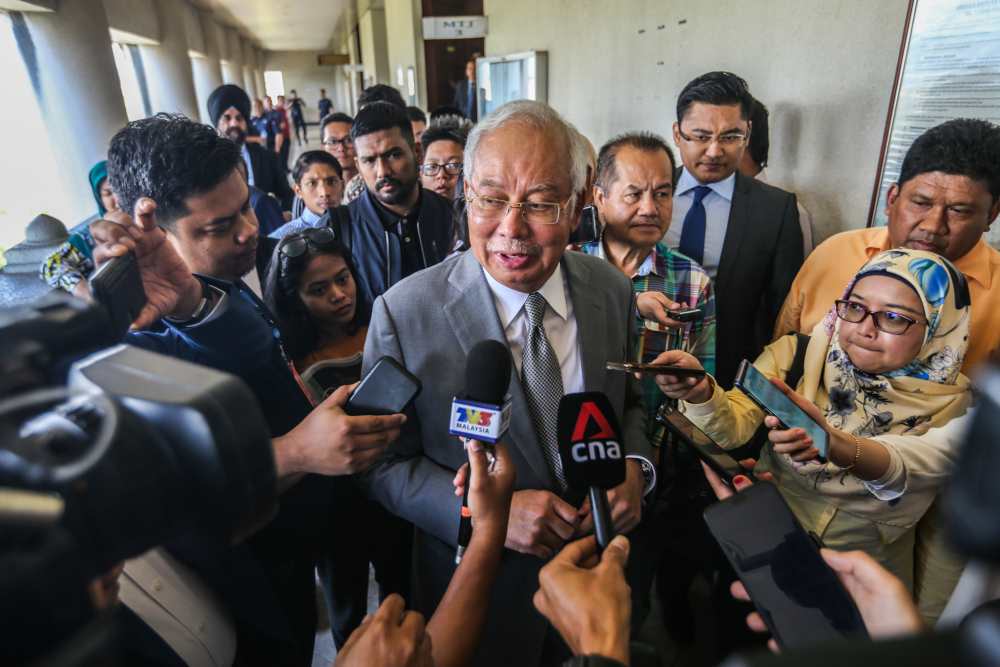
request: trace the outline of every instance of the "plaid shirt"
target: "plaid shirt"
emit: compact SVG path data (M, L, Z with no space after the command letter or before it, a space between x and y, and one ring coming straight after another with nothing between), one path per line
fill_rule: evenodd
M635 312L632 356L631 361L649 363L666 350L680 349L694 355L709 373L715 372L715 299L711 281L706 271L692 260L659 242L631 279L635 296L650 291L661 293L673 302L685 304L702 311L703 317L697 321L686 323L683 328L661 332L646 328L642 317ZM651 375L643 378L643 399L648 415L650 441L656 446L662 444L664 429L654 419L656 411L666 398L655 384ZM583 253L607 259L602 240L577 245L576 249Z

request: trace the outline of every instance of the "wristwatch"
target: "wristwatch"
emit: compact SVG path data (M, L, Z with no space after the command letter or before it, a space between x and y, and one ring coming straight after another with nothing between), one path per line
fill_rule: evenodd
M631 454L626 456L626 460L633 460L639 463L644 479L643 498L646 498L655 488L657 480L657 476L655 466L649 460L642 456Z

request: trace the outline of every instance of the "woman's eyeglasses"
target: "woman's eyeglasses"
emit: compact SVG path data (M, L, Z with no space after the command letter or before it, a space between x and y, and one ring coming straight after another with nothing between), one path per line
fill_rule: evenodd
M336 236L331 228L325 227L310 229L289 236L284 239L280 247L279 252L282 256L291 259L301 256L305 253L309 245L318 246L328 245L336 240Z
M845 321L856 324L863 322L867 317L871 317L876 328L891 335L903 335L911 326L923 322L902 314L892 311L871 311L863 304L847 300L837 300L835 304L838 317Z

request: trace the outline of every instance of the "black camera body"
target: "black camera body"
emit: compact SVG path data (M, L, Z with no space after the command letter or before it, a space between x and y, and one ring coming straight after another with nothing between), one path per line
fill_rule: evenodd
M0 617L7 618L0 663L30 659L71 637L95 616L84 596L88 583L115 564L179 537L207 535L235 543L271 517L276 510L277 482L268 426L250 389L236 376L125 345L92 350L116 338L104 313L63 295L53 295L31 308L0 314L0 336L8 350L0 366Z

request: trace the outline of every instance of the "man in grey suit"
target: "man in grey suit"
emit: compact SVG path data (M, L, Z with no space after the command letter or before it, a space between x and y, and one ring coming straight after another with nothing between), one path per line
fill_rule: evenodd
M605 371L605 361L627 359L632 307L630 282L608 263L564 249L578 220L586 177L586 154L559 114L537 102L520 101L503 106L478 124L468 139L465 164L471 250L403 280L375 301L364 355L366 368L386 354L398 360L420 379L423 386L405 430L386 461L367 475L370 492L389 509L416 524L413 605L428 616L437 605L453 572L461 502L453 493L452 478L465 459L460 441L447 433L451 398L463 391L467 353L479 341L491 338L508 344L515 370L511 381L512 423L507 437L517 472L503 562L488 605L486 632L472 665L540 665L569 657L557 634L531 604L541 566L572 537L593 531L588 505L566 487L555 441L555 412L561 395L591 389L608 394L621 421L628 461L626 482L608 493L614 522L620 533L633 529L641 517L642 496L654 485L650 447L644 435L644 415L632 377Z

